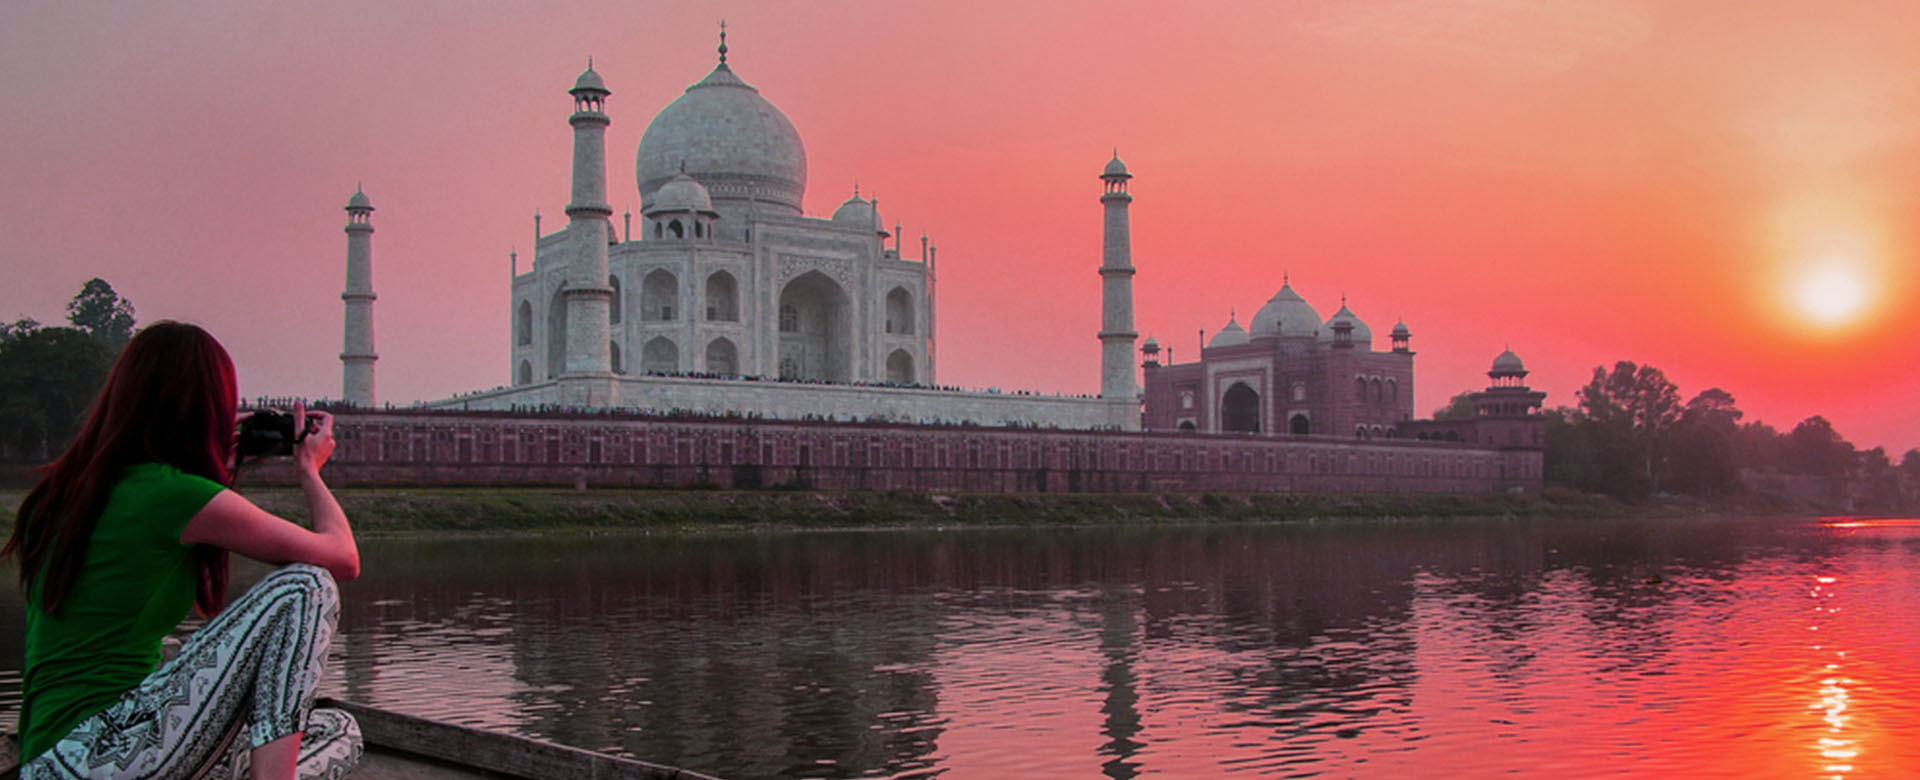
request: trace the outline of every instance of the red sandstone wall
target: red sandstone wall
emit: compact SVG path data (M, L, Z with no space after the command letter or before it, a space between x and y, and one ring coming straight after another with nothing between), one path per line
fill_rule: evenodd
M339 445L326 473L338 484L434 484L563 485L751 488L785 486L813 489L1012 492L1349 491L1358 492L1467 492L1540 487L1538 456L1463 446L1411 441L1356 442L1339 437L1295 438L737 420L538 416L475 412L341 412L335 413Z

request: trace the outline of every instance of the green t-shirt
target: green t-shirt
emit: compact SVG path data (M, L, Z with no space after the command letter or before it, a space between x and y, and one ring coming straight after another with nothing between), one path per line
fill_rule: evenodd
M112 491L87 547L84 567L56 617L45 615L31 589L26 610L23 699L19 722L22 758L35 757L51 747L82 720L112 704L158 667L161 640L179 624L192 607L199 576L190 556L191 546L179 542L187 522L225 487L166 465L149 463L129 467Z

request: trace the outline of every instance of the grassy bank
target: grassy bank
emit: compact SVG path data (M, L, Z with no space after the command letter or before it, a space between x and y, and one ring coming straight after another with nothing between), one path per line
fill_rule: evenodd
M1630 506L1572 492L1550 491L1542 497L1495 494L1404 495L1400 494L1024 494L843 493L767 491L574 490L521 488L345 488L336 493L360 534L370 536L427 533L584 533L630 531L689 533L740 530L1048 525L1125 525L1162 523L1414 519L1482 517L1583 517L1690 514L1723 511L1781 511L1776 507L1731 507L1683 501ZM284 516L305 519L304 501L296 488L261 488L244 491L258 504ZM0 492L7 525L23 494L18 491Z

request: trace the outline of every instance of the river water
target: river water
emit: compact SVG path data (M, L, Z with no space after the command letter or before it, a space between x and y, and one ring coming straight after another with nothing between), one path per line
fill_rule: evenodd
M1909 775L1920 763L1920 521L1668 519L788 533L736 536L366 541L361 579L349 584L325 692L409 712L734 777L1088 777L1597 775L1851 778ZM0 637L0 720L17 712L20 648L16 630ZM0 625L20 626L18 593L0 590Z

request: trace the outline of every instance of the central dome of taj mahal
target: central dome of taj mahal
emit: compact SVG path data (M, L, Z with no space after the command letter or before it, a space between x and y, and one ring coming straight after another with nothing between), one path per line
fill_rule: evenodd
M807 171L805 151L799 134L787 117L753 87L736 76L727 64L723 32L718 67L658 113L646 129L638 149L635 173L644 211L650 207L660 187L684 172L706 187L715 202L754 200L763 206L790 208L793 214L801 213Z

